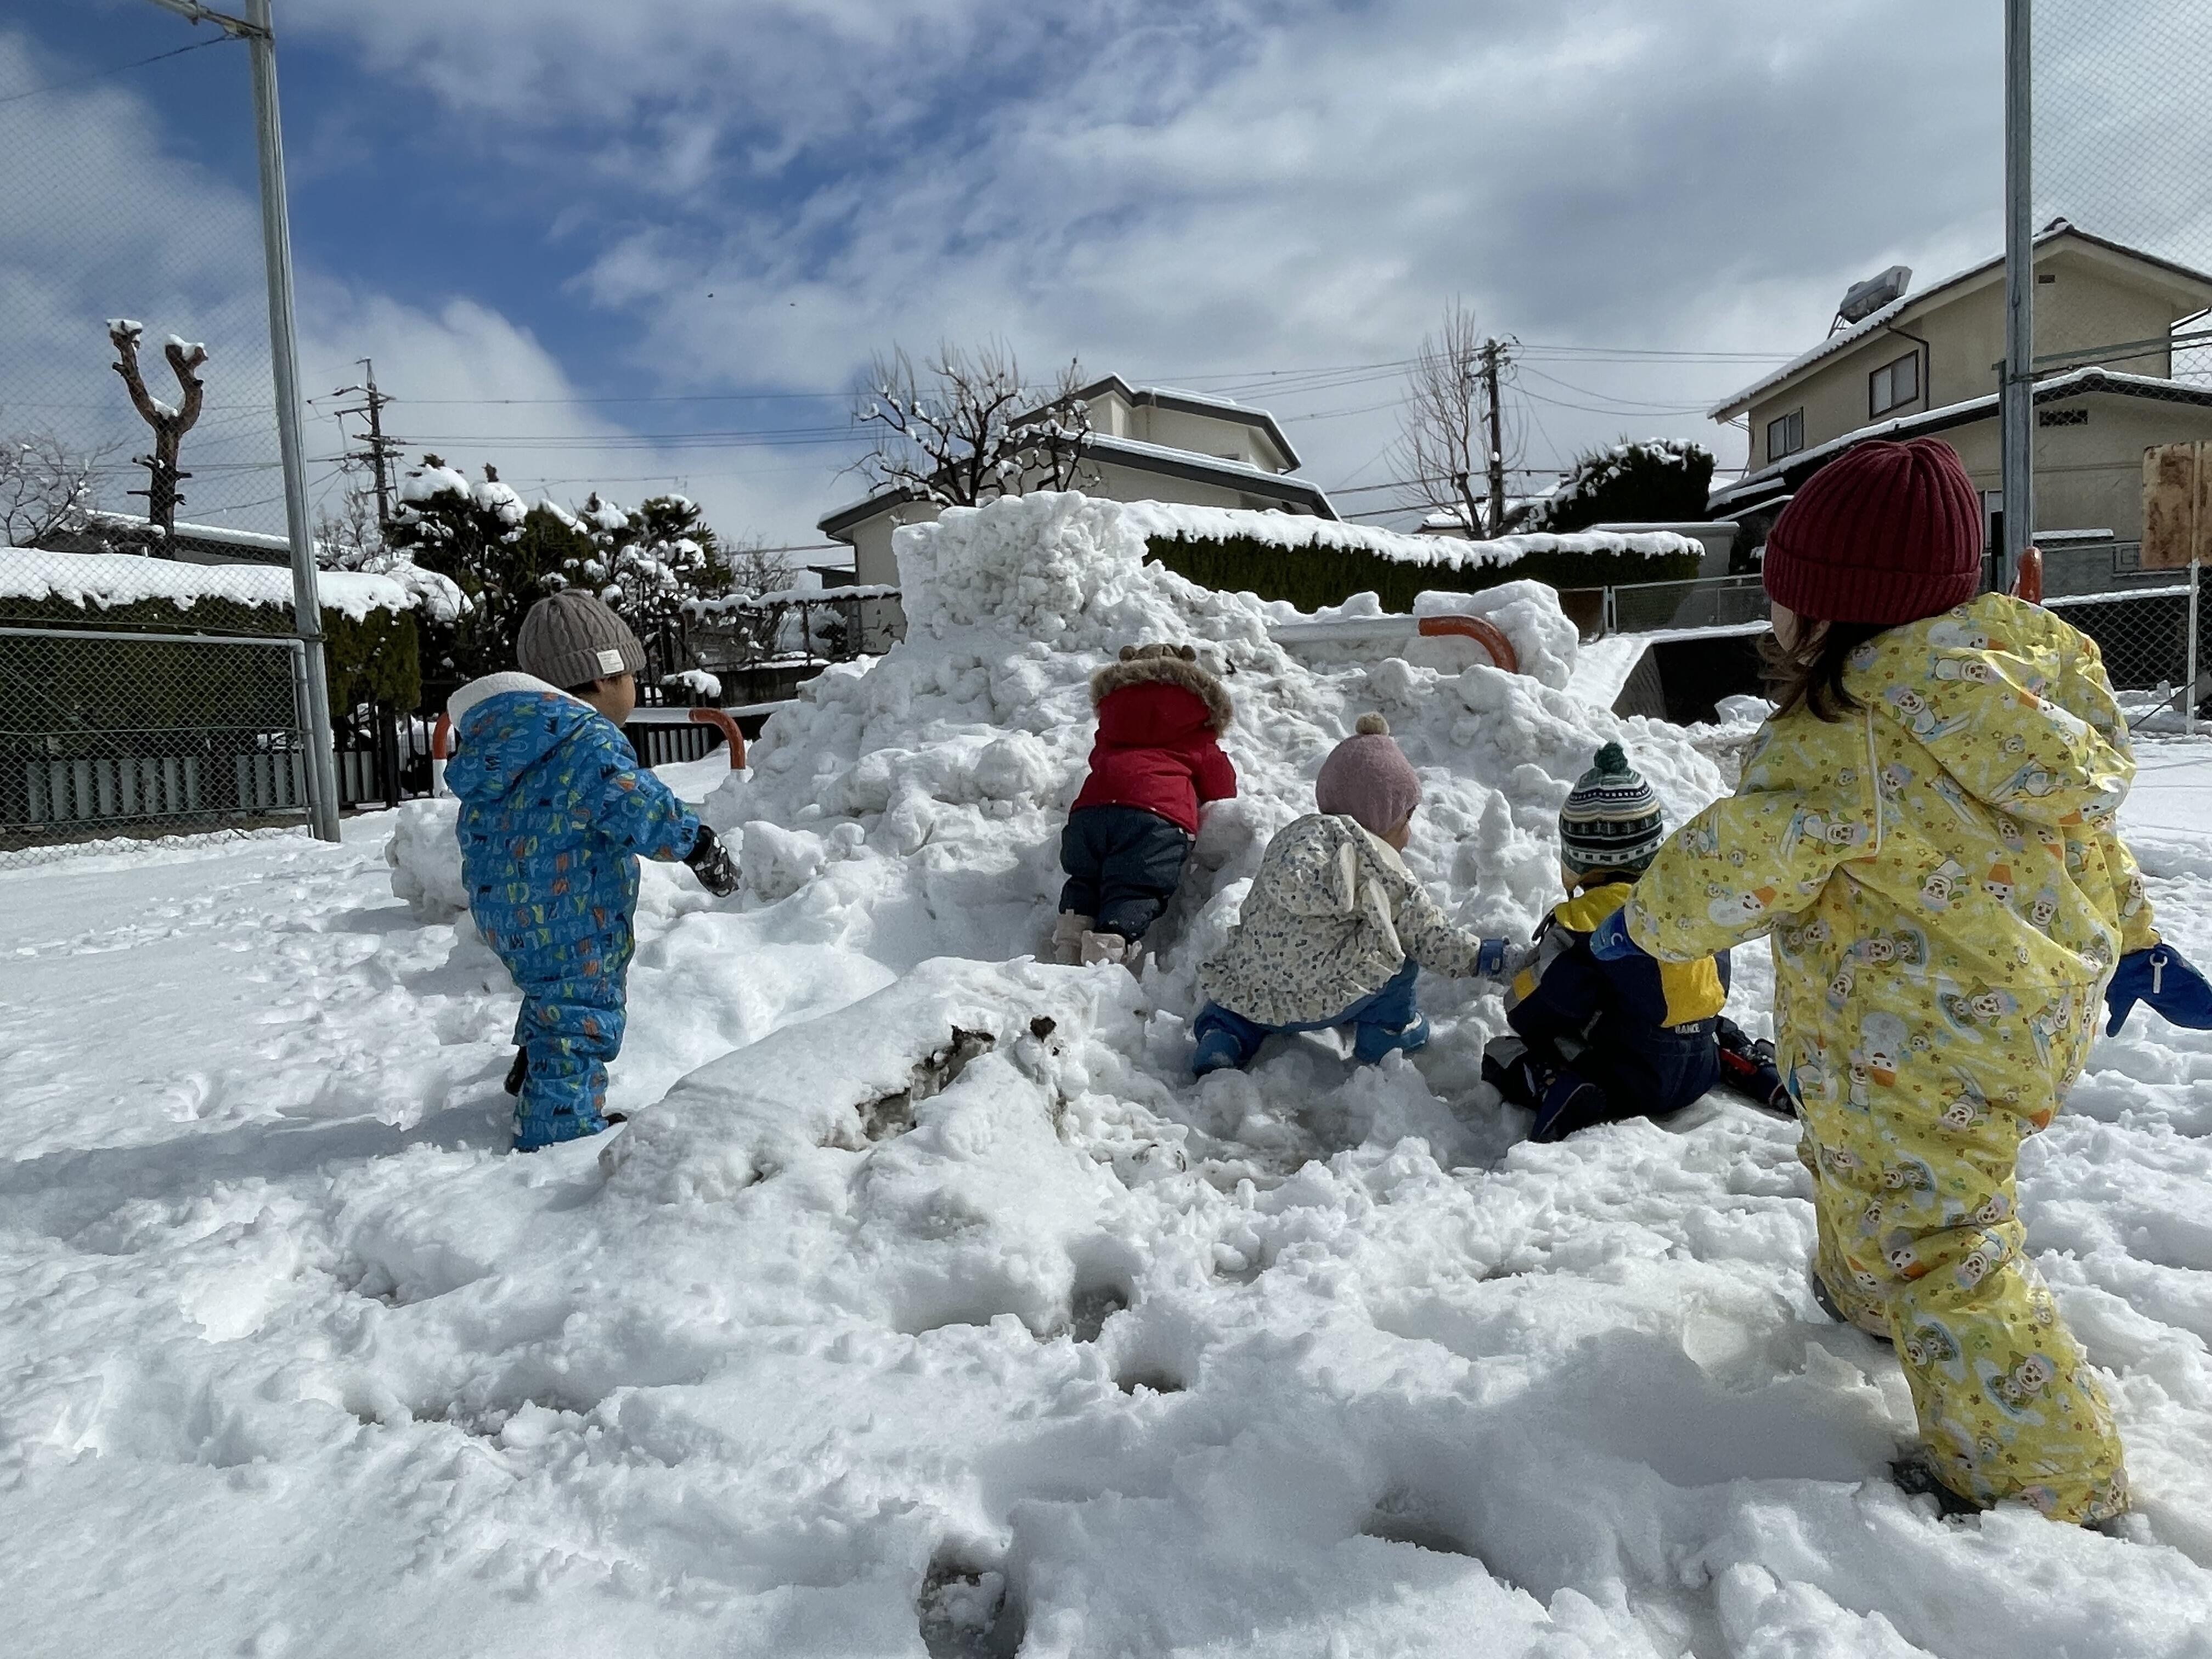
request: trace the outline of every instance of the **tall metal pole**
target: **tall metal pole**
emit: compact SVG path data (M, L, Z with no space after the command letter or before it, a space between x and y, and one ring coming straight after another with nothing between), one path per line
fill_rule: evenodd
M293 270L270 0L246 0L255 106L272 362L295 596L295 627L306 655L302 714L305 722L311 823L315 837L333 842L339 839L339 811L325 651L305 466L299 386Z
M2008 591L2035 529L2033 459L2033 395L2034 270L2032 187L2031 27L2033 0L2005 0L2006 356L2000 392L2003 544L1994 574L1997 591Z

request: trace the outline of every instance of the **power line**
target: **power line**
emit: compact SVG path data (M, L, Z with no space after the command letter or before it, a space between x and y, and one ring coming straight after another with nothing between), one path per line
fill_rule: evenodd
M220 34L136 60L1 97L0 106L102 80L152 64L227 42L228 36Z

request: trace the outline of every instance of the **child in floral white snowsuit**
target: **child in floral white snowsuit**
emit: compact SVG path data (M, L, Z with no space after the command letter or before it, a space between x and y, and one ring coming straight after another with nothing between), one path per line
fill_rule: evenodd
M1430 1028L1417 1003L1416 980L1420 966L1455 977L1502 977L1513 954L1504 940L1480 939L1450 923L1401 860L1420 798L1420 784L1380 715L1368 714L1326 760L1316 784L1318 811L1286 825L1270 842L1226 946L1200 969L1200 984L1208 999L1194 1022L1196 1073L1249 1065L1270 1035L1351 1025L1356 1060L1372 1065L1393 1050L1413 1053L1426 1044Z
M1681 829L1592 948L1682 961L1771 932L1776 963L1778 1060L1800 1105L1818 1222L1815 1293L1854 1324L1898 1344L1924 1437L1939 1497L1978 1505L2014 1498L2063 1519L2094 1523L2127 1507L2124 1455L2103 1389L2024 1249L2014 1181L2020 1141L2048 1125L2087 1058L2102 991L2118 967L2114 1026L2136 994L2190 1024L2212 1018L2212 993L2156 933L2137 868L2112 825L2134 773L2127 732L2092 642L2039 608L1996 593L1977 598L1982 536L1979 497L1948 447L1927 440L1863 445L1816 475L1776 524L1765 558L1786 699L1746 763L1740 789Z

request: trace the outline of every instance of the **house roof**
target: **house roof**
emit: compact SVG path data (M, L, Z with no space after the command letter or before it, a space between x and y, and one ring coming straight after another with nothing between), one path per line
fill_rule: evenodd
M1713 406L1709 417L1721 421L1808 368L1847 349L1935 299L2002 267L2004 256L1998 254L1893 301L1855 324L1833 333L1806 352ZM2069 238L2161 270L2201 288L2205 303L2212 306L2212 276L2080 229L2062 217L2037 234L2033 242L2039 249L2062 238Z
M1857 443L1877 439L1900 441L1929 435L1996 416L1999 397L1994 392L1935 409L1873 423L1789 456L1712 491L1709 498L1711 510L1764 505L1768 495L1790 489L1837 454ZM2033 399L2038 405L2089 394L2113 395L2212 410L2212 388L2089 366L2036 382Z
M1094 432L1085 436L1082 451L1085 456L1137 471L1234 489L1241 493L1294 505L1319 518L1335 521L1339 517L1322 489L1310 481L1188 451ZM841 540L860 524L899 506L925 499L922 492L908 485L895 485L833 511L817 520L817 529L826 536Z
M1309 481L1234 461L1201 455L1190 451L1093 432L1083 441L1085 454L1164 476L1213 483L1249 494L1301 504L1316 516L1334 520L1338 516L1322 489Z
M1153 386L1133 387L1117 375L1109 375L1077 390L1072 396L1087 400L1110 391L1133 406L1152 406L1219 419L1252 427L1264 432L1285 460L1285 470L1294 470L1302 463L1299 456L1272 413L1240 404L1233 400L1172 388Z
M924 499L922 492L908 485L898 484L884 489L831 512L817 520L818 531L834 539L843 539L844 534L866 520L901 505Z

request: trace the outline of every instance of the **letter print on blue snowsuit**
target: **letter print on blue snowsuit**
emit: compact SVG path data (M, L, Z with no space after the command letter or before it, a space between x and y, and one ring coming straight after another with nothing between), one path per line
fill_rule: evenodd
M698 819L637 760L622 732L580 699L515 675L521 689L501 690L463 710L447 781L463 803L457 826L471 911L480 933L509 969L524 998L515 1031L529 1062L515 1114L515 1147L526 1151L603 1129L608 1063L619 1053L624 1028L625 975L634 948L633 921L638 884L635 854L666 860L680 858L698 838Z

